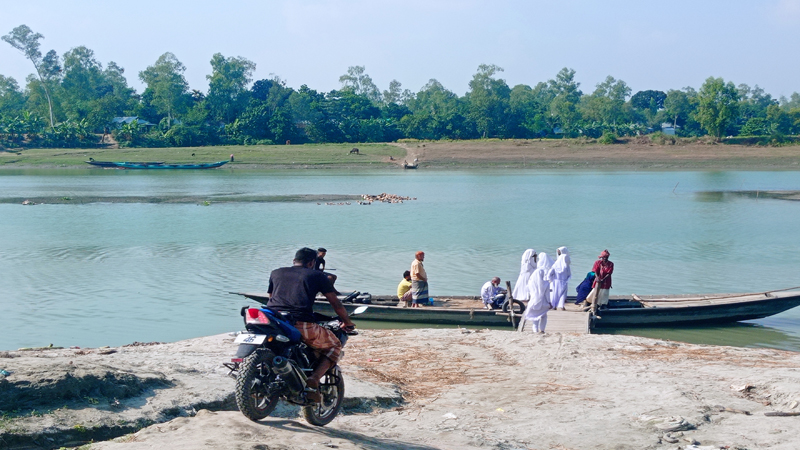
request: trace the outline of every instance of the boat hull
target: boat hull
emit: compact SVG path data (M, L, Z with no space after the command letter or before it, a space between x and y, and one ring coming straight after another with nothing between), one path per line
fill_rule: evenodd
M117 167L128 169L163 169L167 170L182 169L209 169L221 167L229 161L220 161L215 163L195 164L160 164L156 165L129 163L117 163Z
M515 327L520 319L518 315L513 326L509 314L478 308L435 307L429 306L418 308L397 308L397 300L387 300L383 297L370 297L370 303L353 303L343 303L344 308L350 313L360 306L369 306L366 311L358 315L358 321L365 320L369 321L445 325L478 326ZM330 303L324 300L317 300L314 306L314 312L332 317L336 315ZM264 304L270 299L263 293L250 293L230 292L234 294L241 295Z
M123 162L95 161L91 160L86 162L89 164L100 167L109 168L138 169L208 169L217 168L225 165L229 161L221 161L212 163L194 164L167 164L163 162Z
M599 328L622 327L657 327L681 325L694 325L717 324L759 319L781 313L795 307L800 306L800 294L780 295L774 294L771 298L763 295L759 298L745 299L734 302L715 302L711 300L704 304L684 306L632 307L623 307L613 308L614 300L611 301L607 310L598 312L599 317L595 317L593 321L593 327ZM621 302L634 303L629 301Z
M510 318L508 314L482 309L463 309L431 307L411 308L399 308L395 306L369 305L368 310L358 316L358 321L365 320L383 322L414 323L427 324L473 326L485 326L512 327ZM327 315L336 316L329 303L317 301L315 305L315 311ZM364 305L358 304L344 304L349 314L358 307Z

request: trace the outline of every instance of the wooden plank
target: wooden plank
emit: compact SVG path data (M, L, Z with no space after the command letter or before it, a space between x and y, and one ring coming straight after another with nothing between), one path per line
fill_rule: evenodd
M585 312L575 309L571 309L566 311L556 310L552 310L548 312L548 319L545 331L547 333L565 333L590 334L589 323L589 312ZM518 328L519 331L528 332L532 332L532 326L529 320L522 319Z

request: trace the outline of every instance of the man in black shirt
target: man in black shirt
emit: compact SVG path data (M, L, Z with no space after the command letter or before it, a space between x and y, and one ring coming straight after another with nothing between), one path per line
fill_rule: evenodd
M316 262L314 267L315 269L323 272L327 276L331 283L331 285L335 284L337 276L331 273L325 272L326 263L324 258L327 254L327 250L323 247L317 248L317 253Z
M290 312L296 322L295 326L301 333L303 342L313 349L319 356L316 369L307 380L307 385L314 390L318 388L320 379L338 360L341 354L341 342L333 333L317 324L314 318L313 307L317 293L322 293L330 304L347 329L355 326L350 319L348 313L336 296L336 292L328 278L323 272L314 269L317 253L311 248L302 248L296 252L293 262L293 266L276 269L270 275L268 291L270 299L266 307L279 311Z

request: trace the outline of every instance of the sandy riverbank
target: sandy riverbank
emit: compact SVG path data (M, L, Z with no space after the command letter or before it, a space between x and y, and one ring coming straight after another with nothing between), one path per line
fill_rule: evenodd
M406 149L409 161L418 158L422 167L465 167L542 169L663 170L800 170L800 146L766 147L695 142L670 145L653 144L647 137L629 139L623 143L608 145L572 140L486 140L396 144Z
M605 145L590 141L572 139L443 141L360 144L316 144L285 146L230 146L150 149L142 148L118 149L31 149L20 151L0 151L0 169L62 169L107 170L89 166L84 161L91 157L99 161L133 161L154 160L173 162L205 162L227 160L230 154L236 154L236 160L217 170L330 169L364 170L401 169L403 162L419 159L421 169L464 169L483 168L597 170L800 170L800 145L766 146L723 144L700 140L678 140L672 145L652 143L646 135L615 144ZM348 152L353 145L361 149L359 156Z
M117 436L116 440L92 444L91 449L127 450L169 448L311 449L316 448L365 449L665 449L684 448L797 449L800 417L769 417L764 412L800 410L800 354L775 350L701 346L627 336L552 334L541 336L506 331L417 329L413 330L367 330L349 342L342 366L347 377L348 410L325 428L312 427L299 419L297 409L281 408L279 415L255 424L229 408L233 382L221 364L231 356L233 336L220 335L168 344L102 349L82 349L0 353L0 365L13 373L0 382L0 408L5 412L0 423L0 446L7 448L48 448Z

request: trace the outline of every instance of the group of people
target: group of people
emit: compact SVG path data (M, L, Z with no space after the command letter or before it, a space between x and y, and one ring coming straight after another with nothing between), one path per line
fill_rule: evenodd
M528 302L524 314L524 318L531 321L533 332L544 333L547 322L547 312L552 309L566 310L565 305L571 273L569 251L567 247L558 247L555 261L545 252L538 253L533 249L526 250L522 256L520 274L512 292L514 299ZM609 292L613 270L613 263L607 259L610 257L608 250L604 250L599 256L587 278L578 288L579 300L585 303L587 299L591 302L587 307L596 304L602 309L608 302ZM482 292L483 303L494 306L495 298L488 301ZM586 284L591 284L589 291L581 299L581 293L585 292Z
M337 363L341 355L342 344L334 334L317 324L313 309L316 293L322 293L330 304L346 329L353 329L354 325L341 302L333 285L337 276L324 271L327 249L302 248L296 252L292 266L276 269L270 275L268 293L270 298L267 307L290 314L294 326L300 331L303 341L317 353L319 360L307 380L307 393L310 400L318 402L322 399L318 391L320 378ZM547 322L547 312L551 309L564 309L567 292L567 284L571 277L569 250L559 246L555 263L545 252L537 254L533 249L526 250L522 257L520 274L513 291L514 299L528 301L524 316L533 323L533 332L544 333ZM428 303L428 278L423 265L425 254L418 250L409 270L404 272L404 278L398 287L398 298L404 307L410 299L412 308ZM614 265L609 259L609 250L603 250L589 275L594 277L590 294L592 303L599 305L601 309L608 303L609 292ZM495 277L483 286L481 294L484 303L490 307L499 307L506 294L500 287L500 277Z
M399 284L397 290L397 295L399 302L398 306L403 307L420 307L429 303L428 282L428 277L423 264L425 253L421 251L415 252L415 257L411 264L410 270L403 272L403 279Z

